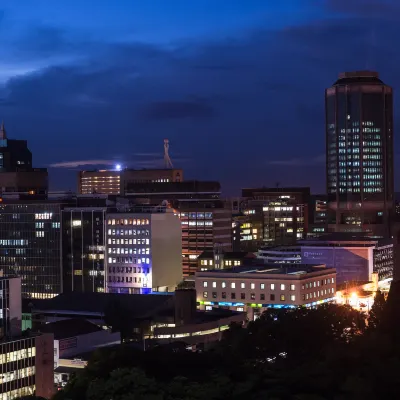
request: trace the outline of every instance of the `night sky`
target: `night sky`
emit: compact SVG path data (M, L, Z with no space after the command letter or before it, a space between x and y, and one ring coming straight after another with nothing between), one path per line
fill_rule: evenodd
M225 194L239 194L240 187L287 185L310 185L315 192L325 191L324 89L335 81L339 72L346 70L373 69L379 72L382 79L396 90L400 87L400 0L392 0L51 0L2 0L0 6L0 113L10 138L27 139L34 156L34 166L50 168L51 190L76 189L76 171L117 164L138 168L162 166L163 138L170 139L170 154L175 166L185 169L185 179L221 180ZM400 165L400 157L396 139L396 166ZM395 110L397 128L400 114Z

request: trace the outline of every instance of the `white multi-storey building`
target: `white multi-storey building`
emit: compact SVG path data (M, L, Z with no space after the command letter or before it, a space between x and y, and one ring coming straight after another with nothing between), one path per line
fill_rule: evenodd
M181 240L182 232L179 217L172 209L155 207L139 212L119 212L107 213L106 240L106 284L108 292L113 293L143 294L155 291L173 291L178 283L182 278L182 247Z
M247 311L250 318L268 308L279 308L310 307L334 300L336 295L336 269L328 268L324 265L282 264L270 264L261 266L239 267L228 269L196 272L195 282L197 295L197 301L200 309L210 310L214 307L222 307L237 311Z

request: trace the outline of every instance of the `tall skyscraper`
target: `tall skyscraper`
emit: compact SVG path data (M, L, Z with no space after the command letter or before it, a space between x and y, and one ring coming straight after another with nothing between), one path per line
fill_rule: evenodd
M387 236L389 225L389 217L393 208L394 181L393 172L393 89L383 83L376 72L362 71L341 73L339 79L325 92L326 114L326 162L328 205L328 222L330 231L367 231Z

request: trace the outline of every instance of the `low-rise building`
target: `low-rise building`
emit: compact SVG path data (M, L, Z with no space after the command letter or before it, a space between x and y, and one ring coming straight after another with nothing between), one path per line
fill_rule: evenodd
M265 263L292 264L297 263L301 263L301 250L300 246L277 246L275 247L267 247L259 249L257 254L257 258Z
M217 251L205 251L197 258L198 264L198 270L201 271L212 269L219 269L230 268L234 266L242 266L251 264L256 258L255 254L250 252L227 252L221 251L215 250Z
M390 239L384 239L380 237L372 237L366 236L362 233L346 232L341 233L334 233L310 239L298 241L301 248L301 258L303 264L311 264L320 263L325 265L330 268L336 268L338 283L350 282L371 281L373 273L377 273L379 281L389 280L393 278L394 255L393 241Z
M261 312L268 308L290 308L302 306L309 307L334 300L336 292L336 269L326 268L324 264L312 265L297 264L293 265L283 264L270 264L257 267L238 267L230 269L196 272L195 283L197 294L197 301L200 309L210 310L214 307L222 307L238 311L247 311L249 315Z

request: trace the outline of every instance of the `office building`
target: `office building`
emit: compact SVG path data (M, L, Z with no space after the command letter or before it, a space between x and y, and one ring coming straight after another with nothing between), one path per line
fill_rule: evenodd
M376 72L366 71L340 73L339 79L325 92L326 112L326 162L328 205L328 222L330 231L364 231L385 236L389 236L389 222L394 206L393 134L393 97L392 88L383 83Z
M17 398L35 394L45 398L50 398L53 394L53 370L54 366L53 335L39 334L21 336L22 328L21 322L22 318L21 289L21 277L1 276L0 281L0 328L0 399L7 399Z
M0 205L0 270L4 271L4 275L16 275L22 278L22 297L27 298L49 298L62 292L62 282L61 273L62 269L61 256L61 210L66 200L56 199L45 199L38 196L27 196L28 200L21 195L3 195Z
M219 182L211 181L185 181L183 182L145 182L141 183L133 182L126 185L125 191L125 195L131 199L145 203L159 205L162 201L167 201L177 209L181 203L187 202L202 201L201 202L219 200L221 192L221 187Z
M327 195L312 195L310 199L310 208L309 212L310 216L310 222L307 236L313 237L322 235L328 233L328 224L327 199Z
M102 194L119 195L121 192L121 171L119 168L114 170L100 170L80 171L78 174L78 193L83 195L90 194Z
M22 310L21 287L21 277L7 277L1 276L0 281L0 340L20 335L22 331Z
M54 363L53 336L50 334L41 334L23 338L15 338L0 342L0 398L4 400L34 395L48 399L54 394Z
M130 169L121 169L121 165L116 165L115 169L107 170L100 170L80 171L78 175L78 192L81 194L91 194L96 193L101 194L120 195L124 195L129 192L134 188L140 187L145 184L154 183L170 183L183 181L183 170L179 169L144 169L140 170Z
M8 139L3 122L0 129L0 189L1 193L8 192L24 192L34 194L45 194L48 190L48 173L46 168L32 168L32 154L27 145L27 140Z
M213 251L217 249L222 252L232 250L232 216L230 210L225 208L223 203L219 201L207 202L196 201L194 202L180 202L179 211L182 227L182 254L183 274L184 278L195 274L198 268L198 263L197 258L205 251Z
M281 188L266 188L242 189L242 200L240 204L241 215L234 216L235 226L233 231L237 232L237 227L240 223L240 249L243 251L251 251L255 252L260 248L267 245L285 245L294 244L297 240L306 236L308 232L310 219L309 213L310 199L310 189L302 187L286 188ZM237 243L234 243L235 249L237 251ZM234 237L234 242L238 240Z
M182 232L179 217L172 209L163 207L138 207L120 212L116 211L107 213L106 238L106 281L107 291L111 293L149 293L153 291L173 291L182 278Z
M267 245L286 245L295 244L297 240L305 237L308 230L308 209L307 204L298 204L295 198L282 198L280 197L274 200L248 200L244 206L243 213L245 218L241 218L240 231L240 246L243 251L256 251L260 248Z
M235 267L239 267L248 265L252 265L254 261L257 261L256 254L249 252L233 252L220 251L218 247L213 251L205 251L198 256L197 260L198 264L197 271L203 271L213 269L222 269Z
M298 245L294 246L274 246L262 248L257 252L257 258L267 264L277 263L280 264L292 264L301 263L301 247Z
M389 281L393 278L394 255L393 240L365 236L361 233L346 233L334 233L315 238L299 241L301 248L301 259L303 264L312 264L319 263L324 264L329 268L335 268L337 272L337 278L338 284L349 282L362 281L367 282L372 280L372 274L377 272L379 281Z
M63 277L63 292L105 292L105 238L106 216L108 197L107 195L89 196L78 196L76 204L72 207L67 207L62 210L62 255Z
M301 264L289 265L270 264L257 267L253 266L247 267L239 267L223 270L215 270L196 272L195 281L197 296L197 301L201 309L210 310L214 307L222 307L238 311L247 311L251 319L257 314L261 313L268 308L290 308L302 306L309 307L334 300L336 291L336 271L332 268L325 268L324 264L306 265Z

